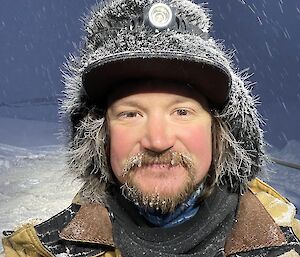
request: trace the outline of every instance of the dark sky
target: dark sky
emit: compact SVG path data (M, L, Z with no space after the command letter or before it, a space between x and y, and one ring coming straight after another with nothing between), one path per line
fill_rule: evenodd
M222 39L227 47L236 50L236 64L240 69L249 68L249 73L254 73L252 81L257 82L254 88L254 93L259 95L262 103L259 109L266 121L265 127L267 140L272 144L279 147L284 146L287 140L295 140L300 141L300 116L298 112L300 105L300 0L283 1L279 0L232 0L228 1L216 0L208 1L208 7L212 9L211 13L214 21L213 34L217 38ZM13 1L2 1L0 11L0 116L53 121L57 120L57 103L56 99L60 97L63 86L61 82L60 69L67 55L75 50L75 46L83 33L79 19L96 0L73 1L67 0L15 0Z

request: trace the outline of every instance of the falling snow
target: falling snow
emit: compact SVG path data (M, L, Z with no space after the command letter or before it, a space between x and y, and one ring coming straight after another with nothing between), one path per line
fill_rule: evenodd
M15 223L33 216L43 219L62 208L67 206L78 186L70 183L70 178L63 176L65 167L60 146L54 135L58 130L58 101L62 88L60 69L68 53L74 52L82 35L81 24L79 19L97 0L73 1L25 1L4 1L0 9L0 71L0 189L0 203L6 203L0 214L0 229L11 229ZM218 38L229 48L235 50L234 63L242 69L249 67L249 72L254 73L250 80L257 82L254 88L254 93L259 95L262 103L259 107L266 124L264 127L266 139L273 146L269 151L273 156L300 164L300 132L300 75L299 71L300 63L300 5L299 0L277 0L273 1L261 0L240 0L238 1L209 1L208 7L212 9L211 13L214 21L213 35ZM275 173L270 173L270 182L299 207L300 191L300 171L274 166ZM58 187L63 188L58 197L52 191ZM62 187L61 176L64 183Z

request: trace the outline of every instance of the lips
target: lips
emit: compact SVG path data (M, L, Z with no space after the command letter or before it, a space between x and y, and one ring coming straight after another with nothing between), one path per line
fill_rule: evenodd
M144 167L137 168L130 172L126 177L126 181L131 184L138 185L139 188L147 188L146 192L151 192L151 190L155 190L156 186L161 189L158 189L163 191L167 188L172 188L173 186L177 187L178 182L180 184L185 181L187 177L193 177L192 173L190 174L184 167L180 166L164 167L164 165L153 165Z

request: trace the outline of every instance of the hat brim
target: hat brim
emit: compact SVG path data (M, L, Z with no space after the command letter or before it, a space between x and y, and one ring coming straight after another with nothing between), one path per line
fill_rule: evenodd
M143 53L143 55L116 55L105 58L95 62L86 69L83 75L82 82L88 96L92 101L102 108L106 108L107 97L112 92L117 90L126 82L132 80L151 79L176 82L188 84L195 89L205 97L213 107L219 109L223 108L227 101L231 84L231 77L229 71L220 64L212 64L207 60L191 58L187 58L187 56L180 56L176 55L166 56L166 54L158 56L153 56Z

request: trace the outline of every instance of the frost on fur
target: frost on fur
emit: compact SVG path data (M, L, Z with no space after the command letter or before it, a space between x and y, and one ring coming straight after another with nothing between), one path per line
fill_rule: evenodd
M233 73L232 87L227 105L219 116L223 122L222 123L227 125L230 132L225 140L227 141L226 155L228 155L227 160L220 164L224 166L222 170L226 171L219 177L223 180L229 181L231 188L235 189L239 186L242 193L247 187L248 182L252 180L262 169L266 165L267 159L264 151L263 132L261 128L260 129L261 120L257 111L256 100L250 93L249 89L246 85L248 84L247 80L248 76L238 75Z
M73 139L70 143L68 153L68 164L71 171L79 178L85 182L84 186L81 191L82 195L86 198L97 201L102 201L102 191L108 181L112 182L110 169L107 161L106 144L107 135L104 120L104 118L97 118L90 112L80 123L77 127Z

